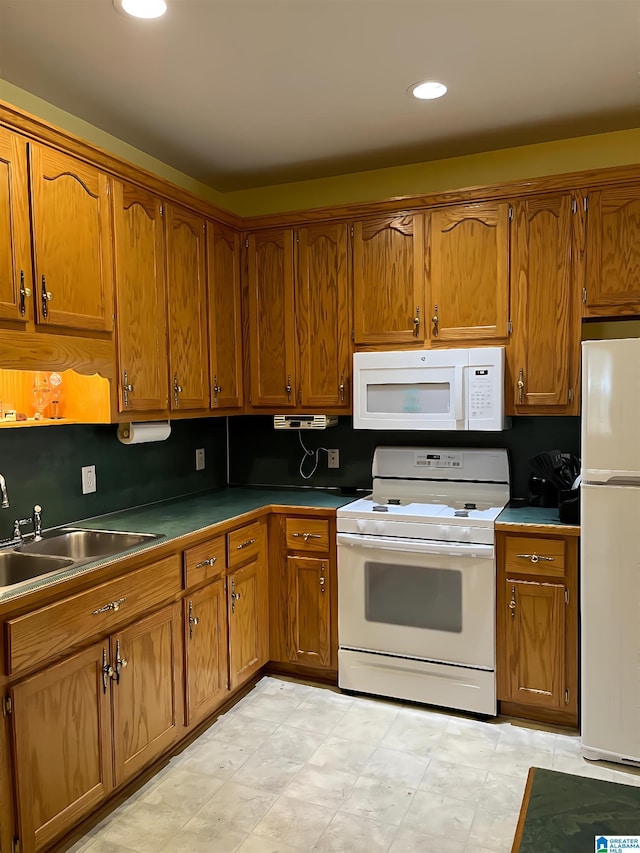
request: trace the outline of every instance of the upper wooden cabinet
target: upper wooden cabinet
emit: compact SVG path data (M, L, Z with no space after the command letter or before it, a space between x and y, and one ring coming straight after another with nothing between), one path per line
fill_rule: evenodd
M289 229L277 229L249 234L247 241L248 263L248 293L250 360L251 404L255 407L292 407L296 405L295 328L293 275L293 231Z
M133 412L162 411L169 408L168 392L169 388L166 324L166 290L165 285L162 210L162 201L141 188L113 181L113 192L118 371L119 410Z
M585 312L588 317L640 314L640 182L626 186L608 187L588 192Z
M452 341L464 343L470 340L490 340L506 338L508 331L509 309L509 204L501 202L485 202L441 208L432 211L430 233L429 289L430 295L428 320L432 344L440 341L449 345Z
M583 210L571 193L533 197L514 205L511 277L513 335L507 354L511 384L511 399L506 404L514 414L537 410L569 414L578 413L578 381L580 350L580 315L581 309L579 281L584 231Z
M34 271L34 294L37 322L51 326L84 331L110 331L113 327L112 239L109 203L109 178L98 169L52 149L29 143Z
M33 309L29 219L29 206L27 176L27 145L24 139L0 127L0 320L27 321L33 318Z
M211 407L215 409L241 408L243 402L242 379L242 346L240 263L240 238L237 232L224 226L207 222L207 255L209 319L209 336Z
M305 407L313 407L320 410L350 406L350 318L348 264L348 227L344 222L306 226L297 231L296 315L299 355L298 403Z
M424 215L419 213L409 213L356 221L353 226L354 341L356 345L423 344L425 339L424 304L425 269L424 264Z
M205 225L204 220L185 209L166 202L165 209L165 224L167 267L170 392L171 410L209 409L209 400L206 275L205 258Z

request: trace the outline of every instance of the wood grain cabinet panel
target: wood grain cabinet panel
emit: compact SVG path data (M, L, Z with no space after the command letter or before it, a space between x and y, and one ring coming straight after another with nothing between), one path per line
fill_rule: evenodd
M243 401L242 378L242 346L240 267L240 237L236 231L221 225L207 222L207 254L209 322L209 335L211 407L215 409L229 409L242 407Z
M162 201L142 188L113 181L113 195L117 321L117 347L119 374L118 389L119 411L140 412L168 410L169 405L169 382L167 352L166 299L162 213Z
M288 593L289 659L293 662L318 667L329 667L331 660L330 612L330 576L328 559L289 556L287 560Z
M228 696L227 663L227 618L224 579L220 579L195 592L184 600L185 648L185 671L187 688L186 693L185 722L188 727L208 717Z
M109 177L96 168L52 149L29 143L31 196L36 318L38 323L50 326L85 331L111 331L113 327L113 280L111 215L109 201Z
M168 305L170 395L170 405L173 410L209 409L209 398L206 276L205 255L205 224L203 219L185 209L166 202L165 209L165 233Z
M250 234L247 239L250 358L251 405L255 407L293 407L296 403L296 369L294 296L293 273L293 231L277 229Z
M228 574L227 579L228 624L229 628L229 686L232 691L248 680L267 662L269 655L269 615L266 553L246 565Z
M33 290L31 266L28 185L27 180L27 145L25 140L7 130L0 128L0 320L10 320L25 323L33 319Z
M572 262L573 255L579 258L578 234L574 234L574 221L584 219L575 215L578 211L577 203L570 193L529 198L515 204L514 211L511 276L513 337L507 353L512 381L512 401L514 414L524 413L533 408L552 407L565 414L578 413L578 379L580 348L580 291L575 281L579 265Z
M296 316L299 353L299 380L298 403L304 407L328 408L349 408L351 404L350 389L350 332L351 326L349 302L348 257L348 230L344 222L303 227L297 233Z
M431 342L464 342L475 339L484 341L505 338L508 332L509 306L509 205L505 203L484 202L440 208L431 212L430 288L429 323Z
M425 339L424 306L425 281L424 244L424 218L422 214L409 213L356 221L353 225L353 272L355 345L423 344Z
M108 659L108 644L99 643L14 686L10 691L13 703L14 768L19 830L23 853L43 850L95 808L107 795L112 787L111 727L109 686L102 670L104 660Z
M587 229L586 317L640 314L640 183L625 186L607 187L589 192L588 199Z
M137 774L142 768L167 750L181 733L183 716L181 607L178 602L134 624L111 637L111 661L115 672L112 678L115 784L118 785Z
M192 547L183 552L184 575L184 589L189 589L206 581L212 581L225 573L225 559L226 549L224 536L219 536Z
M227 534L227 549L228 553L227 564L230 569L237 567L248 561L260 558L264 555L267 545L267 529L264 521L258 521L244 526Z

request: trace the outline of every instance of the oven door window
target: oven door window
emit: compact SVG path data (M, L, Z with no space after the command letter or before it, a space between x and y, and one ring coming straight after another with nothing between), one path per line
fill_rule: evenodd
M365 617L367 621L410 627L457 633L462 633L462 572L455 570L367 561L365 565Z

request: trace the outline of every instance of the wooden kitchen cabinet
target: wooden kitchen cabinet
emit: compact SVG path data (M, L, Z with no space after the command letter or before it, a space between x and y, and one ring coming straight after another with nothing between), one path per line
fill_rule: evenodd
M425 290L424 215L420 213L400 213L353 222L353 288L354 310L354 341L356 345L394 346L410 344L423 345L425 338Z
M238 529L227 536L228 557L227 598L229 645L229 686L232 691L252 677L269 660L269 599L267 533L265 522L257 522Z
M328 667L331 661L330 610L331 588L328 558L287 557L289 649L289 658L292 662L311 666Z
M34 299L37 323L53 327L83 331L111 331L113 327L113 280L111 214L109 200L109 177L99 169L53 149L30 142L29 154L34 271Z
M27 144L25 140L10 131L0 128L0 319L25 323L33 319L33 288L31 266L28 185L27 180Z
M277 229L249 234L247 240L248 266L248 305L249 323L251 406L258 407L295 407L296 371L295 330L293 269L293 231L289 229Z
M112 728L110 714L110 680L105 670L109 657L108 641L104 640L15 685L11 690L14 761L14 778L19 836L23 853L45 849L105 799L112 787Z
M573 726L577 724L578 709L577 536L516 534L497 532L498 581L497 596L497 684L502 713L515 716Z
M170 203L165 203L165 235L168 305L169 362L170 386L170 406L172 410L209 409L209 395L205 245L205 224L203 219L190 211Z
M118 376L118 400L120 412L166 411L169 407L169 382L167 350L166 298L162 212L162 203L159 198L139 187L114 181L113 190Z
M190 727L205 719L223 703L228 695L227 662L227 613L225 589L225 581L222 577L196 591L184 599L185 651L186 698L185 724Z
M427 319L431 344L441 342L449 347L453 342L464 345L471 340L489 342L507 337L509 314L509 227L510 205L504 202L481 202L434 209L430 215L430 249L427 253L429 274L428 291L430 295Z
M510 396L507 401L508 414L546 413L578 414L581 324L581 290L580 286L584 245L584 211L575 195L570 192L529 198L515 203L514 210L511 273L513 336L507 351Z
M593 317L640 314L640 182L626 185L606 187L588 192L586 273L585 290L585 316Z
M210 404L213 409L240 409L243 403L242 360L241 291L240 278L240 236L236 231L216 223L207 222L207 265L209 320L209 364L211 397Z

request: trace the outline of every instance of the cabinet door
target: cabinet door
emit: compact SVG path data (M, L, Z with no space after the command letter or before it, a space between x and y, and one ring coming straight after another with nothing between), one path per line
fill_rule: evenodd
M258 671L268 659L269 636L268 631L268 609L267 568L263 556L229 574L227 579L229 641L229 679L230 689L234 690Z
M349 408L351 404L349 391L350 361L350 323L347 252L348 248L347 225L343 223L309 226L299 230L297 238L298 253L296 303L300 369L298 402L305 407L340 407Z
M166 302L161 201L144 189L114 181L113 188L116 299L117 305L117 340L119 375L119 411L143 412L168 409L168 371L166 325Z
M413 343L420 344L424 342L424 218L422 214L406 214L353 222L354 327L356 344L388 345Z
M507 622L506 633L506 665L508 680L508 695L501 698L518 703L556 709L564 708L565 664L565 585L549 584L506 579L506 600L510 615L503 614Z
M85 331L105 330L110 331L113 327L112 237L108 193L109 178L94 167L51 149L30 143L31 196L34 246L36 319L41 324Z
M186 683L186 725L190 726L206 718L223 702L227 695L227 625L224 580L220 579L195 592L184 600Z
M165 207L165 229L166 239L169 334L170 398L171 409L209 409L206 278L205 274L205 234L204 221L188 211L167 203Z
M288 557L287 562L288 587L289 659L296 663L326 667L330 665L330 604L329 567L327 559L295 557Z
M290 407L295 405L295 326L293 280L293 232L289 230L274 230L250 234L248 238L248 272L251 384L251 404L255 406L276 407Z
M180 736L183 717L181 608L179 604L175 604L137 622L111 638L111 661L115 672L112 680L115 784L119 785L134 775L166 750Z
M209 222L207 226L207 256L209 307L209 332L211 408L240 408L243 402L242 381L242 346L240 271L240 239L238 233L229 228Z
M19 831L25 853L46 848L98 805L112 788L111 759L111 723L109 707L109 679L102 669L108 659L108 649L101 644L97 644L29 678L11 689L13 704L14 765Z
M442 208L431 213L431 269L430 332L432 341L459 341L506 338L509 313L508 263L509 259L509 204L489 202Z
M580 323L575 321L573 307L579 296L573 289L572 260L572 194L559 194L517 202L515 209L512 262L513 338L508 352L513 385L513 401L517 413L525 413L527 408L543 406L568 406L575 391L575 371L580 349Z
M15 320L25 322L33 317L32 281L30 251L29 210L27 174L27 153L26 142L11 132L0 128L0 320Z
M586 316L605 316L640 313L640 184L627 186L606 188L590 192L588 198L587 233Z

